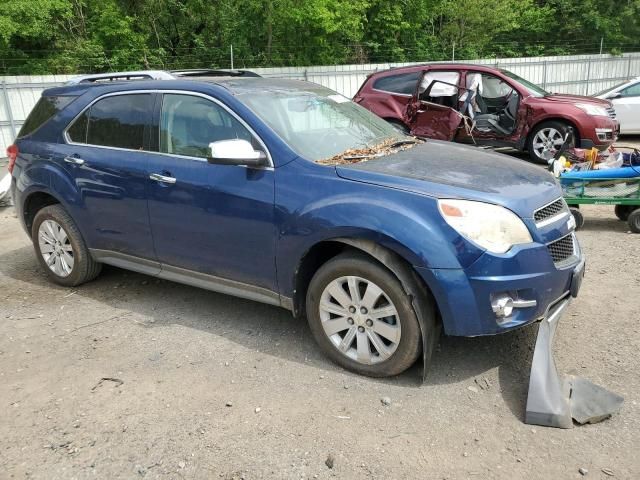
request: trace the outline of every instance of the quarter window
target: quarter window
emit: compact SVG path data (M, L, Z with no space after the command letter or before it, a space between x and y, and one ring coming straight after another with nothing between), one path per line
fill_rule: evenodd
M86 110L81 116L77 118L67 131L67 134L70 140L75 143L87 143L87 130L89 115L89 110Z
M209 143L223 140L242 139L252 142L256 146L251 134L238 120L223 108L213 102L201 97L178 94L164 94L160 127L160 152L165 153L195 157L206 158Z
M17 137L21 138L31 134L68 105L75 97L63 96L42 96L29 115L22 127Z
M98 145L137 150L142 150L144 145L144 132L149 123L153 107L152 94L128 94L108 97L98 101L91 108L89 114L86 144ZM82 121L81 117L77 120Z
M387 76L375 80L373 86L374 89L381 90L394 93L411 95L414 93L418 79L421 73L422 72L413 72Z

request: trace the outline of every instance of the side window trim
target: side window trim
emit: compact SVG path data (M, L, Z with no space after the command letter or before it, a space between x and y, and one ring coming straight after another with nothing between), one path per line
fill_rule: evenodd
M80 117L96 103L101 100L108 97L122 95L150 93L156 95L153 112L150 126L158 125L158 134L161 111L161 106L156 108L157 104L162 102L162 94L178 94L194 96L204 98L211 101L221 107L242 124L257 141L264 150L269 164L265 169L270 169L274 168L274 163L270 152L265 143L252 127L234 111L223 102L209 95L198 92L194 92L185 90L176 90L153 89L149 90L137 90L114 92L104 94L94 99L79 112L67 125L63 131L63 139L66 144L125 151L134 152L140 152L140 150L73 142L68 135L68 130L75 122ZM206 159L195 157L174 154L170 154L159 152L159 138L157 150L145 150L141 153L147 153L161 155L169 155L206 162ZM151 142L148 147L153 148L153 144Z

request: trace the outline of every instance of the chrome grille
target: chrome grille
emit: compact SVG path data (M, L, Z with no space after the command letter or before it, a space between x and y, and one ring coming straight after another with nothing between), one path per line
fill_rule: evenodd
M616 119L616 112L614 107L612 106L608 106L610 107L606 107L607 112L609 117L612 119Z
M565 202L561 197L553 202L539 209L534 212L534 219L537 224L543 222L556 216L564 211L569 212Z
M572 233L568 235L547 245L550 254L553 260L555 265L565 262L573 257L575 252L574 241L574 234Z

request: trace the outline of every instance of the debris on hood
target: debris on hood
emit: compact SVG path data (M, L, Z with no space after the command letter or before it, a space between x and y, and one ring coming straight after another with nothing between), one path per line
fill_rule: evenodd
M340 165L360 163L369 159L379 157L406 150L418 144L424 143L424 141L415 137L410 137L404 140L390 139L371 147L355 148L347 149L339 154L327 159L316 160L316 163L323 165Z

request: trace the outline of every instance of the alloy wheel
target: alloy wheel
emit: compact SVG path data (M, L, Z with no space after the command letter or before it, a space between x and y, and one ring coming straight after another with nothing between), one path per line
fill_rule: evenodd
M53 220L47 219L42 222L38 229L38 240L40 252L48 268L56 275L60 277L66 277L71 274L74 264L74 252L69 238L67 234L60 224Z
M335 279L326 286L321 296L319 308L321 323L325 333L335 348L342 354L359 363L369 365L387 360L397 350L401 336L401 326L398 311L389 297L378 285L366 279L355 276L346 276Z
M564 142L564 137L560 131L552 127L546 127L537 132L533 139L532 146L537 157L541 159L545 159L544 153L548 152L554 155Z

